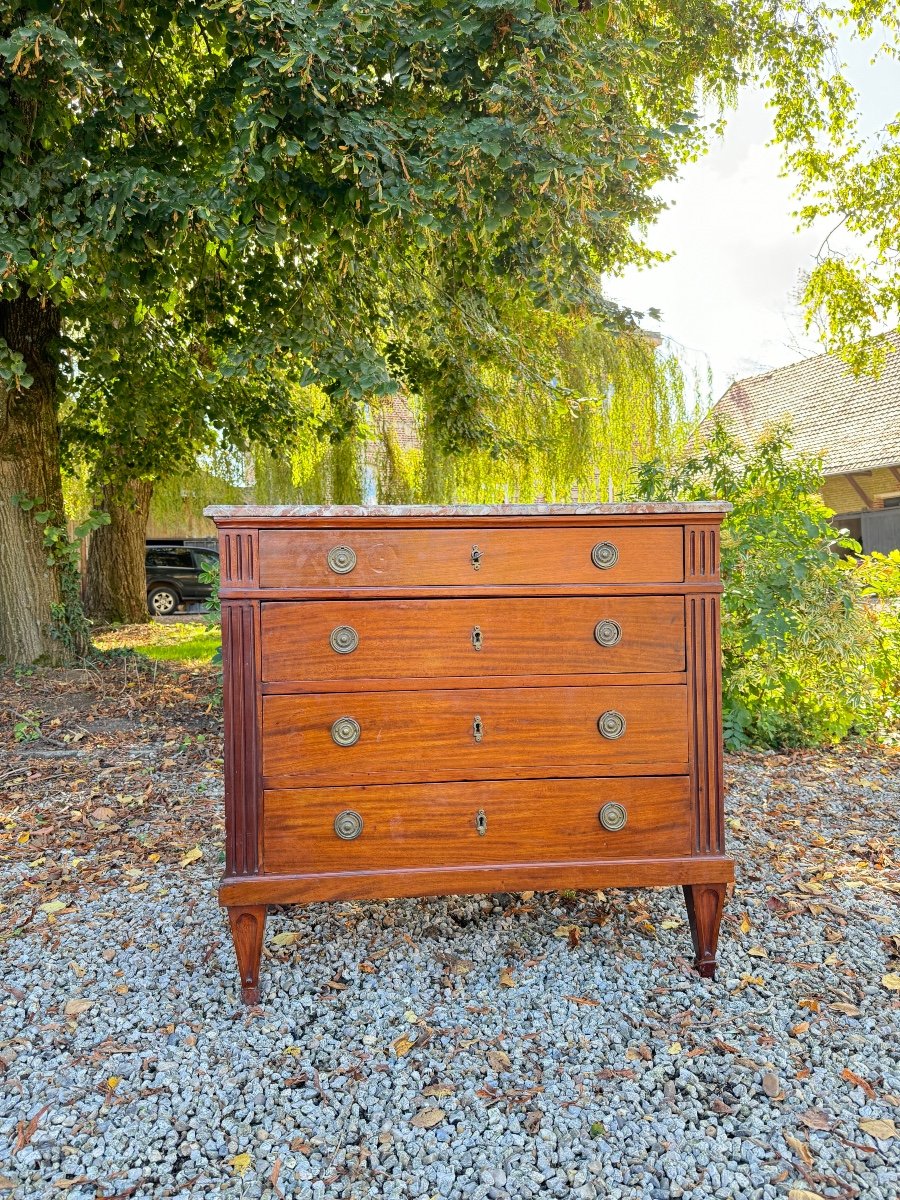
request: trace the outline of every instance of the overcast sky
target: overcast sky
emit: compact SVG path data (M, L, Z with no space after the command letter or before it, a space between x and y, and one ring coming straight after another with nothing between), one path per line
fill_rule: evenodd
M731 381L822 352L814 331L807 335L797 301L801 275L810 269L822 239L822 230L797 232L791 181L780 176L780 152L767 144L771 137L771 121L762 92L748 89L731 117L725 134L702 160L687 165L680 180L661 192L670 207L661 216L650 239L655 248L676 251L672 259L643 271L631 270L607 284L612 297L642 312L653 306L662 311L662 322L644 322L669 338L689 367L705 375L708 365L713 377L713 400L719 397ZM850 42L843 48L860 101L867 129L876 129L897 111L900 88L900 64L881 60L872 66L868 49Z

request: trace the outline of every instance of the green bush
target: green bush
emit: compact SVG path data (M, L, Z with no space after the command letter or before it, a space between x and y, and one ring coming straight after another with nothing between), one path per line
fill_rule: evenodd
M836 532L828 519L833 515L816 494L821 485L821 462L807 457L791 457L788 429L775 426L751 448L744 448L722 424L716 424L693 455L672 466L653 461L641 468L639 486L643 499L727 499L734 507L722 528L721 558L725 590L722 614L723 686L725 742L729 748L816 746L836 742L852 735L886 737L900 710L900 554L840 558L836 546L858 553L859 545Z

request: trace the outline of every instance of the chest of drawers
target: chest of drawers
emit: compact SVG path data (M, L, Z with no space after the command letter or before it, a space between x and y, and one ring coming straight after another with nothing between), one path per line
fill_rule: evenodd
M214 507L207 510L219 528L224 676L226 863L219 899L228 910L245 1002L256 1003L267 904L472 892L683 885L698 972L712 976L724 894L734 868L724 851L719 643L719 529L727 504L461 507Z

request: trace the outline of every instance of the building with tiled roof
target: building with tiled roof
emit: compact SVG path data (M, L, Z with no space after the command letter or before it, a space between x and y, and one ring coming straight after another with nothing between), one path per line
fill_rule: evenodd
M766 427L786 419L790 422L794 452L823 456L823 501L837 513L836 523L849 529L866 551L900 548L900 333L887 338L892 345L879 376L854 376L840 358L825 354L732 383L705 421L722 416L736 436L748 444L754 442Z

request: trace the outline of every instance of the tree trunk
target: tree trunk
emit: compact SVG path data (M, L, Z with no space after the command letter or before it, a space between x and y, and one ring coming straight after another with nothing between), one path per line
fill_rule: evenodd
M35 513L43 509L51 511L54 524L64 523L57 416L56 379L53 344L60 331L59 311L49 302L22 294L17 299L0 301L0 337L23 356L33 381L27 389L15 390L0 382L0 662L19 664L35 663L60 664L71 658L71 646L52 634L62 612L63 598L59 566L48 565L48 553L43 543L44 527L35 520ZM12 501L17 494L41 503L25 512Z
M95 530L91 535L88 552L85 595L85 607L89 616L96 620L129 624L149 622L146 590L145 541L153 483L142 480L130 481L123 490L103 486L103 509L110 514L110 523Z

